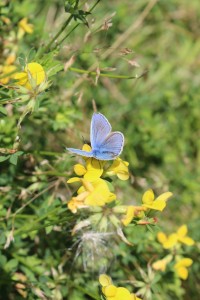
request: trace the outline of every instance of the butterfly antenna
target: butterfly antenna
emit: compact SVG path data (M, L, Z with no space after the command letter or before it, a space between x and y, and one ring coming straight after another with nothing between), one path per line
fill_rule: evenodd
M85 145L86 143L86 141L84 137L82 135L82 140Z

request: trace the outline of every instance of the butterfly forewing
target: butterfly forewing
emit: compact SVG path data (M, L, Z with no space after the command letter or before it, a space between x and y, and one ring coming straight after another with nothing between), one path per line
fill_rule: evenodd
M87 157L93 157L93 155L92 151L89 152L73 148L66 148L67 150L75 154Z
M111 130L112 129L110 124L106 118L100 113L94 113L92 118L90 132L90 139L91 145L93 150L101 148L101 146L104 142L108 135L110 134Z

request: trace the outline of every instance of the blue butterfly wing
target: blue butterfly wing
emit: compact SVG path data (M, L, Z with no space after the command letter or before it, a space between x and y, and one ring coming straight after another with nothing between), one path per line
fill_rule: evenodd
M121 153L123 149L124 143L124 137L122 133L120 132L113 132L108 135L102 144L99 150L98 151L94 151L94 156L96 159L103 160L112 160L117 158Z
M87 157L94 157L93 152L92 151L88 152L86 151L73 148L66 148L67 150L75 154Z
M110 133L112 128L109 122L106 118L105 116L100 113L94 113L92 117L91 123L90 134L90 138L91 146L93 150L99 150L101 146L107 137Z

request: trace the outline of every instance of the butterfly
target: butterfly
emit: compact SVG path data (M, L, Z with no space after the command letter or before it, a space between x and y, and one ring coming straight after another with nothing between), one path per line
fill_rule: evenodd
M123 149L124 143L124 135L120 132L111 132L112 128L109 122L105 116L103 114L99 113L94 113L92 117L90 129L90 138L91 146L92 150L89 152L82 150L71 148L65 148L69 151L75 154L87 157L92 157L99 160L113 160L117 158L121 153Z

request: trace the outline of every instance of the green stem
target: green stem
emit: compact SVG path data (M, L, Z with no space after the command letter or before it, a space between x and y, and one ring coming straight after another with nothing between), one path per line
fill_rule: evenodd
M55 176L60 177L64 177L68 178L69 176L69 174L62 173L58 172L51 171L48 171L44 172L34 172L31 174L35 175L39 175L37 176L44 175Z
M64 37L59 43L60 46L66 38L81 24L79 23L75 25L71 30L71 32L70 30L66 36L64 36ZM55 45L54 50L56 47Z
M63 37L63 38L59 43L60 46L67 37L68 39L68 36L82 23L79 23L77 24L68 32L66 36ZM93 10L97 5L100 1L101 0L97 0L95 4L93 5L89 11L90 12L94 11Z
M61 28L57 33L46 46L47 47L42 48L41 51L39 49L38 56L39 58L41 55L49 50L50 50L50 49L52 45L61 34L69 24L72 19L73 19L73 15L70 15L68 19L65 22Z
M43 151L34 151L33 154L38 154L48 156L59 156L64 154L66 154L61 152L57 152ZM27 154L31 153L32 152L27 152Z
M78 73L91 75L94 76L98 76L96 75L103 77L114 78L118 79L116 78L123 79L136 79L140 77L140 76L137 75L133 76L121 75L117 75L105 73L96 74L98 73L94 71L90 71L76 68L70 67L68 70Z

